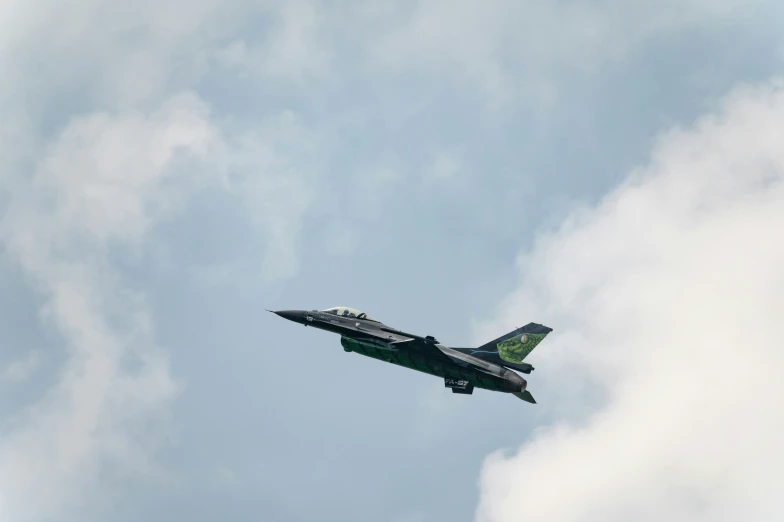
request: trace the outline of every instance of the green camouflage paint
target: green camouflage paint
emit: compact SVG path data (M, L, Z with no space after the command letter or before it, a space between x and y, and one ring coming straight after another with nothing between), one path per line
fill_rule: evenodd
M542 341L547 334L540 334L524 333L497 343L497 348L499 356L502 360L512 363L521 363L526 356Z
M361 341L341 335L341 343L345 352L352 352L439 377L455 379L463 379L469 381L474 387L494 391L506 391L504 379L459 366L451 362L429 357L419 353L412 353L404 351L391 351L381 342L366 340Z

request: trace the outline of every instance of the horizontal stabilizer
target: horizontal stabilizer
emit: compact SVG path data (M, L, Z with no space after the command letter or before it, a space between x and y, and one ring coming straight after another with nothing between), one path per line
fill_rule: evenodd
M516 396L524 401L534 404L536 404L535 400L530 392L526 390L526 391L522 392L518 392L512 393Z

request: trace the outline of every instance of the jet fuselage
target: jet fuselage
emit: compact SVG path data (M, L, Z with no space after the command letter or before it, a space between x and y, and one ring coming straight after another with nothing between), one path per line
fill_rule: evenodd
M297 323L332 332L341 335L341 344L346 352L353 352L432 375L444 378L446 387L452 388L454 393L471 394L474 387L495 391L521 394L526 391L527 381L511 370L465 353L469 349L455 349L441 345L435 338L429 336L423 337L398 330L374 320L345 315L339 315L325 311L286 310L273 313Z

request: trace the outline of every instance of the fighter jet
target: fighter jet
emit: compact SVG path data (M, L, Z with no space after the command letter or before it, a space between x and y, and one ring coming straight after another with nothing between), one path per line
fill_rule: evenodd
M398 330L384 324L365 313L349 307L340 306L322 310L285 310L272 312L294 322L339 334L344 351L356 353L443 378L446 387L458 394L472 394L475 388L510 393L527 402L537 403L527 388L527 382L512 369L528 375L535 369L523 360L553 329L536 323L529 323L477 348L455 348L442 345L432 336L423 337Z

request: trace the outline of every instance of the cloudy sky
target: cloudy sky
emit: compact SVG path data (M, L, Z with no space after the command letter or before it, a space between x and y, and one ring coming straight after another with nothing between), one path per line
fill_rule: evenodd
M783 367L784 303L784 9L780 1L719 0L566 2L433 0L369 1L168 0L132 2L4 0L0 25L0 516L2 522L179 520L560 522L781 520L784 516ZM353 305L394 326L459 346L477 345L532 320L555 329L529 359L537 368L528 381L538 406L489 391L455 397L437 379L343 352L335 336L286 323L263 309L322 308Z

